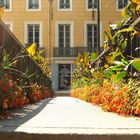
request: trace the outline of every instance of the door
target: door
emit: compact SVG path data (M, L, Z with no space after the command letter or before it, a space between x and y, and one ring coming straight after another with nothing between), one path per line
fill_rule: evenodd
M71 65L69 64L59 64L59 90L69 90L71 85Z

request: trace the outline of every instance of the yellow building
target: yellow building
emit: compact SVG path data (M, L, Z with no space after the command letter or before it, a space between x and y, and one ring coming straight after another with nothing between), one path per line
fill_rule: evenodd
M24 45L29 44L35 41L40 48L44 47L46 50L46 59L50 61L52 68L53 72L52 79L54 83L54 90L68 90L70 86L71 72L73 68L73 64L76 57L79 52L85 52L90 46L93 50L97 50L97 0L0 0L0 1L4 3L5 11L2 19L12 31L15 35L21 42ZM111 0L100 0L100 35L101 40L100 41L101 46L103 46L103 31L106 29L110 22L113 23L120 21L122 17L121 16L120 12L128 2L128 0L117 0L114 2Z

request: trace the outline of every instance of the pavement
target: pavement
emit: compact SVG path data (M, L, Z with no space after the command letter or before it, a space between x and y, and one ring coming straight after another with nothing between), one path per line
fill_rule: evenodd
M63 139L70 140L100 140L104 139L109 140L124 140L131 139L135 140L140 139L140 118L134 117L128 117L120 116L114 113L105 112L99 107L95 106L91 104L75 98L69 97L54 97L56 98L46 99L33 105L28 105L22 109L18 109L12 110L13 118L8 120L0 120L0 139L9 139L13 140L22 138L22 140L26 139L55 140L60 140L58 139L65 140Z

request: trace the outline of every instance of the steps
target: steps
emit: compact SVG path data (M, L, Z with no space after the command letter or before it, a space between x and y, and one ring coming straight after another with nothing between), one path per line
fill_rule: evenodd
M69 90L70 91L66 90L67 91L63 90L59 90L61 91L55 91L55 95L56 97L59 96L70 96L71 91Z
M39 134L33 134L19 133L13 132L15 133L0 133L0 139L3 140L139 140L140 138L140 136L138 135L87 135L79 134L81 135L73 134L41 134L43 135Z

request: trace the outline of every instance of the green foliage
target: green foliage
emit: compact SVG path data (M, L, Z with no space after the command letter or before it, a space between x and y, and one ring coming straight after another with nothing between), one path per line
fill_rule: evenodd
M81 87L88 85L89 85L90 81L92 75L90 69L91 71L91 62L90 57L88 53L86 53L83 55L79 54L77 59L74 64L75 69L72 75L72 88L76 88L80 86L83 86ZM95 57L94 55L93 57Z
M98 55L97 53L91 53L91 61L95 61Z
M43 52L44 54L44 50L41 50L37 51L37 47L35 43L32 44L32 45L27 48L28 53L32 56L35 61L36 59L36 61L41 67L45 75L46 74L50 79L51 77L51 69L49 64L47 60L45 60L45 59L42 55Z
M5 51L3 54L3 60L1 65L4 69L11 68L13 65L13 63L10 63L10 57Z
M90 78L91 77L91 73L90 72L91 66L90 57L88 53L86 53L83 55L79 54L77 59L74 64L75 68L75 70L74 70L72 78L75 79L81 78L84 77Z
M130 64L129 62L128 64L125 68L125 70L129 70L127 69L131 66L135 68L135 71L136 69L139 73L140 71L140 58L137 58L133 60L130 60Z
M72 85L72 89L75 89L81 87L85 87L91 85L91 78L82 77L82 78L74 80L73 79Z
M126 7L122 10L122 15L124 18L125 19L131 18L131 17L135 15L136 8L134 4L132 3L128 3Z
M92 84L97 84L102 85L103 82L106 78L111 80L112 79L115 81L122 81L129 78L133 76L133 73L139 73L140 71L140 59L130 56L130 51L132 51L135 46L131 46L130 43L134 41L135 37L139 34L139 30L137 30L134 26L130 25L128 26L130 20L131 20L130 24L132 24L132 20L134 22L139 16L140 15L138 12L140 8L133 1L126 6L122 12L123 18L123 20L115 25L115 24L109 26L107 30L107 31L104 32L105 41L104 42L104 49L109 49L110 50L101 57L94 64L93 68L91 68L91 65L98 57L97 53L92 53L90 57L89 56L86 52L83 56L79 54L78 58L75 62L75 69L73 73L73 79L72 83L74 88L83 87Z
M140 58L136 59L135 59L131 61L131 65L139 72L140 72Z
M133 48L129 48L132 47L129 42L133 42L135 36L137 36L139 32L134 28L136 27L130 26L128 27L124 26L127 21L129 24L130 17L134 22L138 17L137 9L136 11L137 5L134 3L129 3L124 9L122 12L123 18L122 22L121 22L117 24L116 28L115 29L113 25L112 27L111 24L109 29L108 27L108 31L105 31L105 39L104 48L110 47L110 52L104 56L109 67L106 69L105 70L105 77L109 78L110 77L112 73L117 75L115 79L118 80L130 77L130 75L134 75L132 73L136 71L132 71L132 67L133 68L138 72L139 72L139 62L134 60L138 58L132 58L128 52L132 51ZM129 68L131 65L131 73Z

